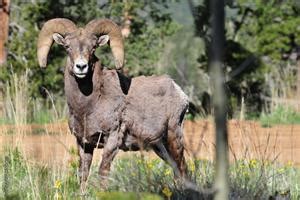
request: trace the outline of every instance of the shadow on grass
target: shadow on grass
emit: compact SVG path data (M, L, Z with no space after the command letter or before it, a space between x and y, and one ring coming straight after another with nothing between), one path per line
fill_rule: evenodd
M186 189L186 190L175 192L174 193L171 197L172 200L212 200L214 196L213 194L204 194L197 191L192 190L190 189Z

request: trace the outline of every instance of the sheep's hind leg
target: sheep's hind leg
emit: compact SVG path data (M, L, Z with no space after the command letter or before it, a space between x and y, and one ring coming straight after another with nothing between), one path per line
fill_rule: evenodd
M214 189L205 189L201 188L194 183L190 179L187 175L187 169L185 159L183 153L184 149L182 135L182 130L180 126L179 125L175 132L169 130L168 132L167 143L165 144L161 141L155 145L154 144L153 149L157 155L170 165L173 168L176 181L180 181L180 185L184 187L183 189L187 190L190 192L192 191L198 193L209 195L211 195L216 192Z
M94 148L88 145L84 144L82 144L77 140L78 151L80 159L79 162L79 170L80 186L81 194L84 194L85 192L86 186L86 182L88 178L90 168L92 161L93 154Z
M187 169L186 162L184 156L184 146L182 128L179 124L175 129L174 131L168 130L167 143L169 144L167 145L168 149L167 149L171 157L175 162L180 172L180 176L176 176L176 174L174 171L175 177L175 178L179 179L183 185L185 189L189 189L198 192L207 193L211 193L211 191L205 190L200 188L193 182L190 179L187 175Z
M178 177L180 176L180 172L175 161L174 160L169 154L166 148L162 142L160 140L160 142L153 146L153 149L158 156L172 167L173 170L176 177Z
M122 141L122 134L118 131L114 131L114 132L110 134L106 143L103 150L102 159L99 169L99 173L101 180L101 181L100 185L102 189L106 189L107 187L107 179L110 169L111 164L114 158L118 152L120 146Z
M180 177L182 178L186 178L186 171L187 169L185 160L184 155L184 146L183 139L182 128L179 125L175 130L175 131L168 130L167 141L167 149L171 157L175 162L180 172ZM179 178L178 176L175 178Z

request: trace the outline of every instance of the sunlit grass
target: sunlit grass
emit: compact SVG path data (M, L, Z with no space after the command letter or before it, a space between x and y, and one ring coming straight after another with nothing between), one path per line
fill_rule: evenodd
M0 164L1 170L0 182L3 193L1 193L0 198L17 199L69 199L80 198L77 170L78 165L76 151L70 150L72 157L68 162L68 166L64 169L34 164L24 158L21 152L17 149L8 148L1 158ZM183 190L175 180L171 168L159 159L150 159L142 155L129 158L122 158L115 160L109 179L108 191L101 190L97 170L97 166L93 165L88 182L88 187L86 195L87 198L118 199L122 195L126 199L160 199L156 196L150 198L149 193L153 193L158 195L166 199L179 199L191 195ZM300 170L294 167L292 163L284 165L252 159L250 160L240 160L231 164L229 174L230 178L231 198L254 199L267 199L271 195L277 193L290 195L290 199L299 199L300 195ZM188 166L191 177L197 184L203 188L208 188L212 186L214 170L212 162L205 160L188 160ZM120 192L127 192L125 196L120 194ZM108 196L106 192L112 192ZM115 198L111 198L111 195L115 196Z
M294 110L293 108L289 107L282 106L278 106L275 110L268 114L262 113L260 117L260 122L262 126L267 127L277 124L300 124L300 114L295 111Z

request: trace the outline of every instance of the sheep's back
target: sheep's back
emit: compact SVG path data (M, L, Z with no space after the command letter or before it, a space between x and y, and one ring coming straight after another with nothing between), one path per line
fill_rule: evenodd
M153 76L147 77L143 76L132 79L131 85L127 96L126 97L126 108L124 114L124 120L130 125L134 132L140 135L145 135L145 137L151 136L150 140L161 134L161 132L166 130L166 129L170 119L179 117L181 113L186 107L188 103L187 97L176 83L168 76L164 75L165 76Z

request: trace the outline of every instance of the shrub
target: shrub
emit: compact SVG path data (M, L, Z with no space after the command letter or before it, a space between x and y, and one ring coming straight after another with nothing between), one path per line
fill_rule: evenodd
M277 124L300 124L300 113L295 112L291 107L278 106L274 111L268 114L263 113L260 117L260 122L262 126L266 127Z

